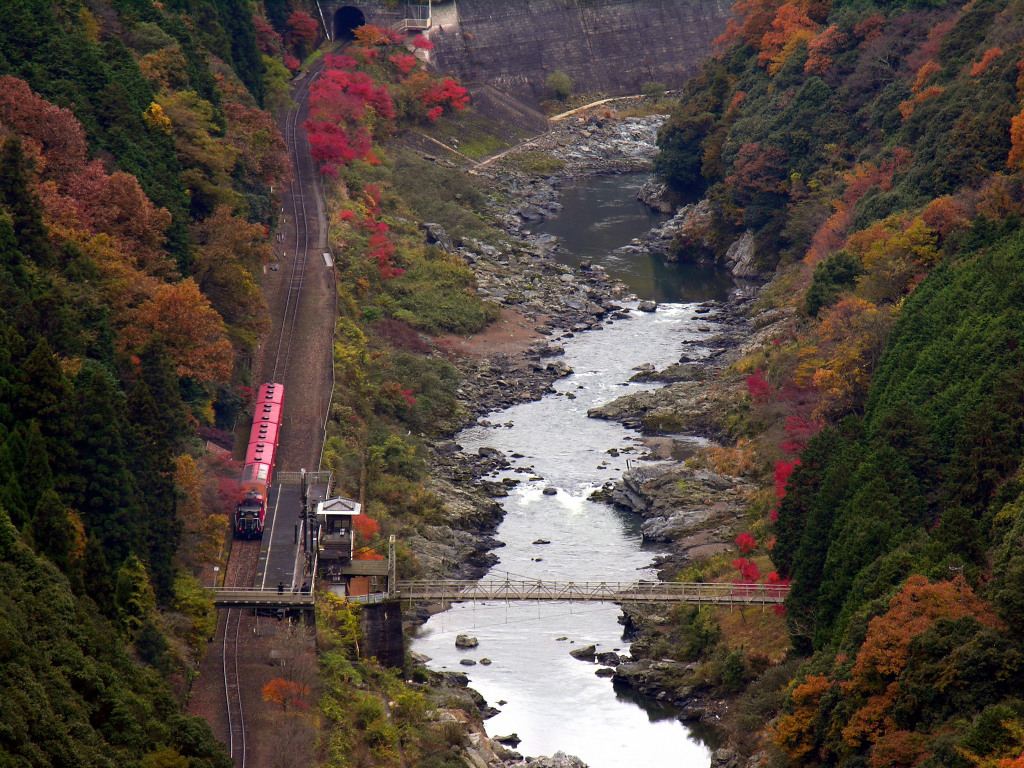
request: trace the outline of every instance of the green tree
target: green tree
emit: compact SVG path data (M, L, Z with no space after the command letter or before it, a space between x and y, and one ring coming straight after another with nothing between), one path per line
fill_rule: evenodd
M545 78L545 85L559 101L566 101L572 94L575 83L569 75L560 70L556 70Z
M73 457L73 452L71 444L74 426L74 395L71 383L66 377L50 344L41 338L21 365L15 389L14 413L17 417L25 421L35 420L43 437L49 458L54 462L60 476L65 475Z
M815 318L822 308L830 306L836 302L842 293L853 290L859 277L863 274L864 270L860 260L853 254L846 250L842 250L833 254L815 266L811 284L805 295L805 307L808 315Z
M47 491L39 498L35 508L32 530L37 552L46 556L66 573L71 565L71 556L75 542L75 535L66 505L60 496L52 489Z
M140 492L129 470L123 435L127 433L124 410L124 396L117 388L110 374L97 364L84 365L76 379L74 444L76 460L70 489L73 506L81 513L88 535L98 537L111 557L120 560L141 549L143 538L140 534L138 503Z
M674 114L659 128L658 135L659 154L654 158L653 167L654 173L663 178L670 187L679 193L692 194L702 192L706 185L701 172L704 155L703 142L711 135L715 128L715 117L711 114L706 112L695 116L686 116L679 114Z
M6 210L10 216L20 251L42 266L52 266L54 261L54 250L48 238L37 197L31 190L28 182L30 169L22 148L21 139L15 134L5 139L0 147L0 210Z
M127 637L134 638L146 622L151 620L156 610L156 600L146 569L137 556L133 554L126 559L117 573L114 595L114 600L119 624Z

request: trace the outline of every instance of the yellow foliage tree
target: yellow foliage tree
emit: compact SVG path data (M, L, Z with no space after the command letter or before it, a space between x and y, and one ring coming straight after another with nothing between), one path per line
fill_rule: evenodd
M159 104L152 102L143 115L145 121L150 127L161 131L167 134L171 133L172 127L171 122L164 113L162 108Z
M848 248L860 257L866 273L860 279L858 294L876 303L897 301L908 291L914 278L938 261L937 236L920 216L910 220L904 216L896 215L852 235L848 242Z
M822 321L818 330L822 343L815 350L820 364L813 375L813 384L822 396L814 416L824 419L834 419L855 409L865 398L872 374L884 348L886 339L895 317L894 307L880 307L857 297L847 297L822 313Z

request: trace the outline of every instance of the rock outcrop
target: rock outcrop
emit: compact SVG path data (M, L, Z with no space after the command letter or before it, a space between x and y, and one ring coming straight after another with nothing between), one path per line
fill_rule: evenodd
M761 270L756 266L755 259L756 255L754 238L752 233L748 231L735 241L728 249L725 255L725 265L735 277L742 279L755 280L763 277Z

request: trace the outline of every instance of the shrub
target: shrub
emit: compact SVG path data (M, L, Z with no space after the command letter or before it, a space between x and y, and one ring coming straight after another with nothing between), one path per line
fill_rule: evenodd
M845 250L841 250L817 265L813 273L812 282L805 295L805 307L808 315L816 317L821 309L833 305L842 293L851 290L855 287L857 279L864 271L860 261L855 255Z
M641 87L641 92L644 96L656 98L661 98L665 94L667 87L665 84L657 81L647 81Z
M572 94L574 86L574 82L572 78L564 72L560 70L556 70L546 78L545 83L546 87L553 92L554 96L560 101L566 101Z

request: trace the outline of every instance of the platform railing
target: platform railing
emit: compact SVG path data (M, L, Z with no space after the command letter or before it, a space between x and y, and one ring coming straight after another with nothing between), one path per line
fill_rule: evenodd
M305 476L306 482L310 485L330 485L332 477L332 472L325 470L309 471L305 472ZM300 485L302 481L303 473L294 471L281 471L276 473L275 478L277 484L282 485Z

